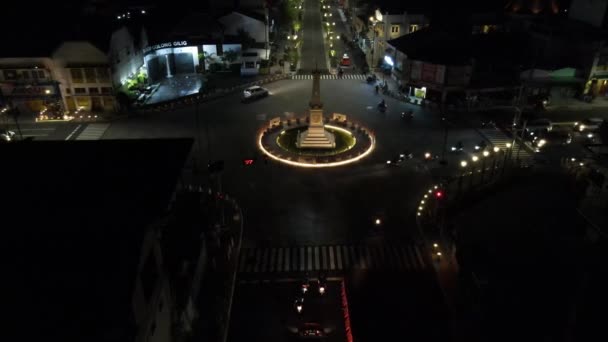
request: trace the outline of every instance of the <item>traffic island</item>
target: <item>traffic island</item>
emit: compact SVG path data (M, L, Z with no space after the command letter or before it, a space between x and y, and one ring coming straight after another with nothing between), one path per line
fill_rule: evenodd
M261 131L258 138L258 146L261 152L272 159L291 166L321 168L342 166L356 162L371 154L375 146L375 137L367 128L352 122L334 122L336 125L325 125L325 129L335 135L335 147L328 149L317 149L297 148L296 143L298 134L306 130L308 126L304 119L296 119Z

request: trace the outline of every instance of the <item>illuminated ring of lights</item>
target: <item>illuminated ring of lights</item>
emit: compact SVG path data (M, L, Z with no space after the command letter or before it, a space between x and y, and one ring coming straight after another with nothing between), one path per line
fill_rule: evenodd
M370 146L364 152L357 156L347 160L343 160L338 162L322 163L316 164L312 163L308 163L298 162L278 157L266 150L263 145L262 140L264 136L264 132L260 132L258 139L258 146L263 153L269 157L275 160L291 166L314 168L324 168L341 166L353 163L358 161L366 157L374 150L375 146L375 137L367 130L367 134L370 140ZM343 128L331 125L324 125L326 127L347 133L351 134L353 133Z

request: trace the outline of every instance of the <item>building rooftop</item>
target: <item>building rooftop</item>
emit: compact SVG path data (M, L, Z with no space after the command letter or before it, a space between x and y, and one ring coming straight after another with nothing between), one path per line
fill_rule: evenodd
M428 28L411 33L389 41L387 43L407 55L409 59L424 61L437 64L456 65L470 64L470 37L439 30Z
M19 340L85 341L131 341L134 330L131 299L142 239L148 226L165 212L192 145L192 139L167 139L163 140L143 140L72 142L26 142L0 145L0 153L12 166L0 168L0 175L3 181L2 209L7 215L3 217L3 247L9 266L3 277L9 281L11 301L3 304L14 321L7 325Z

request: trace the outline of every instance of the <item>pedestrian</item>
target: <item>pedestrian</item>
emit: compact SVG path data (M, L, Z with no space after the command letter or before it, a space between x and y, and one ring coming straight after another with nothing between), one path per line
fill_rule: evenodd
M375 86L375 91L377 95L379 92L379 86L377 83Z

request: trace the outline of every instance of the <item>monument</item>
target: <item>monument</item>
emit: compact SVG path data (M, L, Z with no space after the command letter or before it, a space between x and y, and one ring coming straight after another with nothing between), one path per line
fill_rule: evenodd
M313 86L311 99L309 103L309 124L308 129L299 133L297 138L296 145L299 148L328 149L336 148L335 139L333 134L325 130L323 116L323 104L320 98L320 72L317 70L313 71Z

